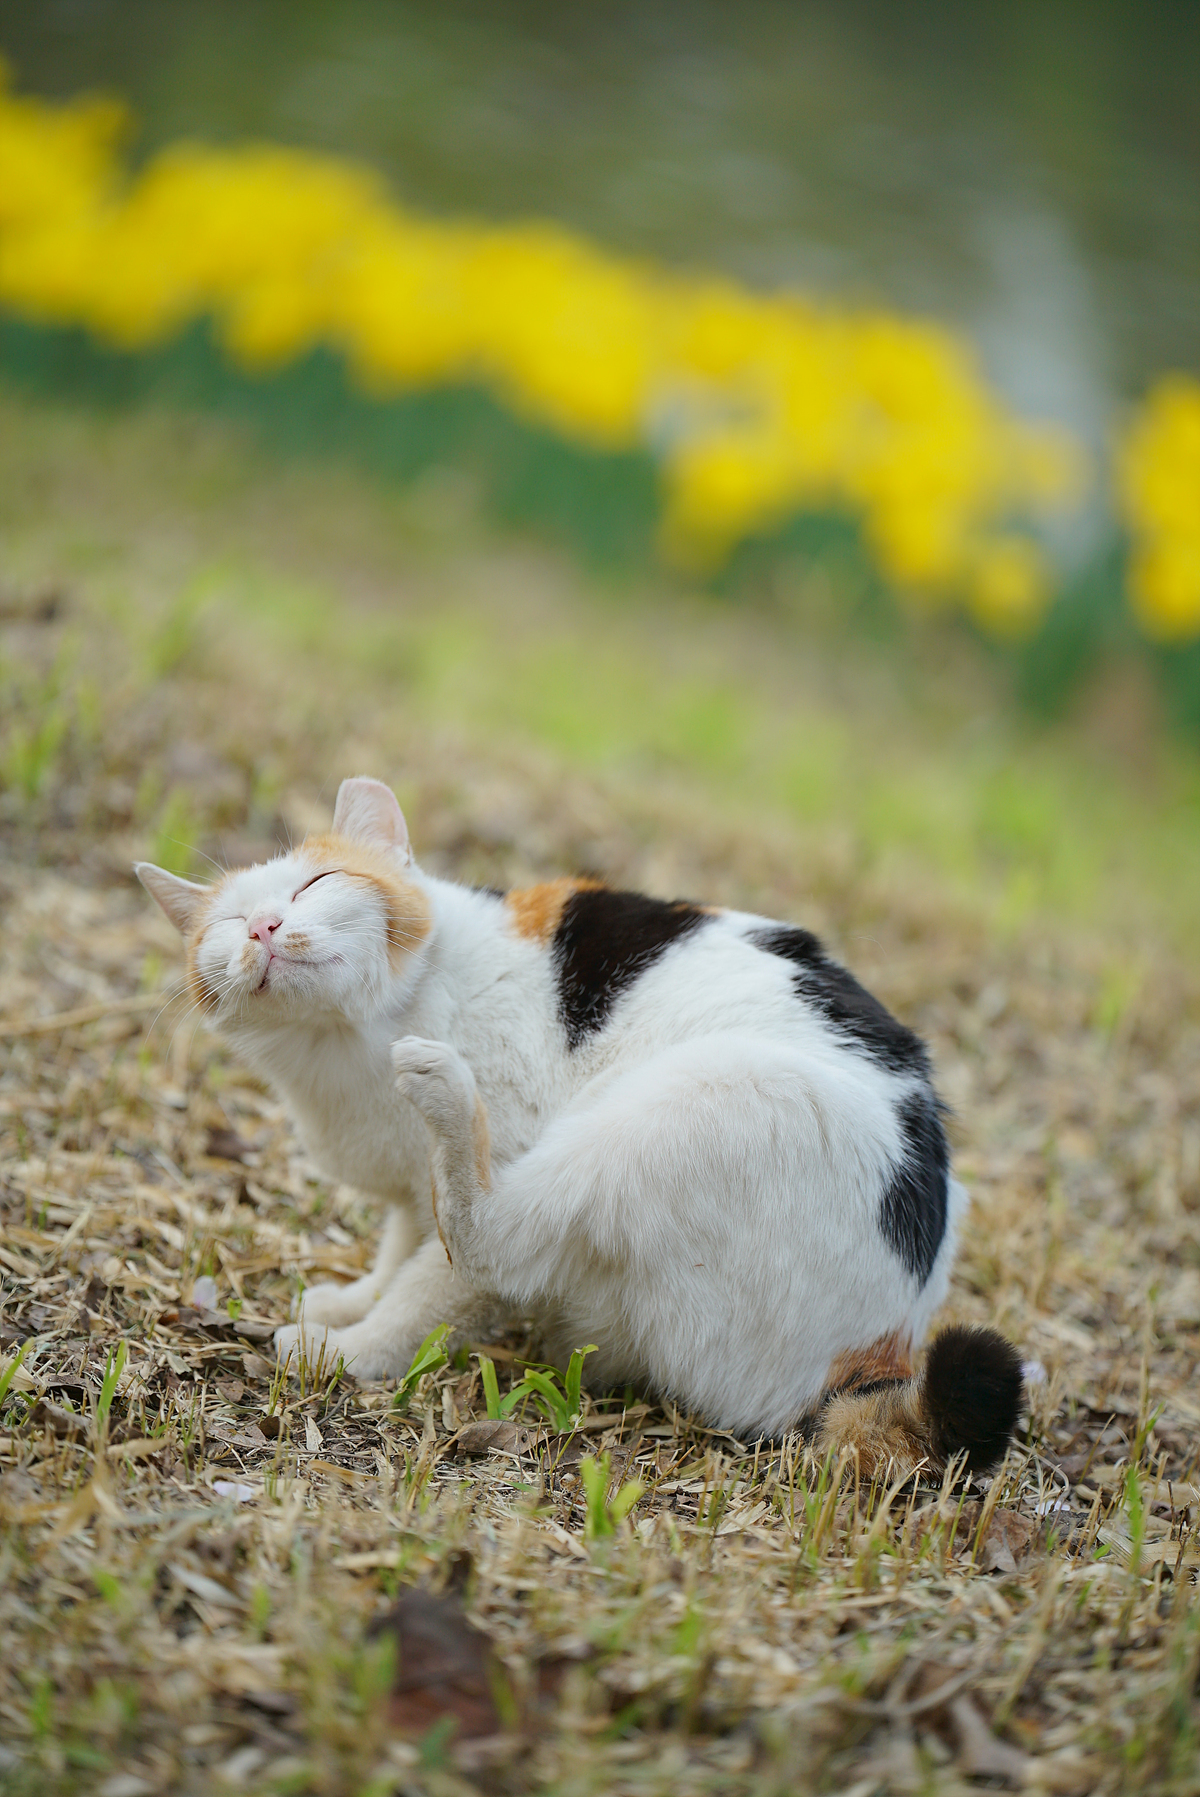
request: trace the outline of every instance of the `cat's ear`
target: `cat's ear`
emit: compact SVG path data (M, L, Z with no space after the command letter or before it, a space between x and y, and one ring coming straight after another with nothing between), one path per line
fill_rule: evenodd
M333 825L334 833L354 841L398 850L406 860L412 858L406 821L392 790L381 781L366 777L352 777L342 782L337 795Z
M211 888L196 884L149 863L138 863L133 870L143 886L182 935L187 935L211 896Z

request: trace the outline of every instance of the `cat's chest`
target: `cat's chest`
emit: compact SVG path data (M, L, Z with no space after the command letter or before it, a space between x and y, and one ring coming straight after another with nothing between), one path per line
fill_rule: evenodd
M386 1197L410 1184L419 1185L428 1154L423 1122L396 1095L386 1036L371 1039L355 1031L297 1031L285 1040L271 1044L266 1071L285 1098L305 1145L328 1177Z
M419 1113L396 1092L390 1052L392 1040L409 1033L453 1042L470 1065L488 1115L493 1160L501 1166L527 1150L570 1094L559 1059L528 1031L492 1028L493 1019L476 1015L473 1026L455 1028L450 1019L410 1015L398 1026L386 1022L373 1031L296 1038L284 1060L272 1069L309 1151L328 1176L384 1197L410 1189L420 1196L428 1184L429 1145L426 1126Z

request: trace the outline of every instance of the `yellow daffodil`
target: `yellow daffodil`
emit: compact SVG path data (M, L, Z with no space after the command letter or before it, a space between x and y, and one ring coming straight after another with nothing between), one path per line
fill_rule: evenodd
M383 396L438 385L482 384L519 415L596 450L650 449L663 472L663 551L684 567L713 568L746 536L775 529L802 510L854 513L885 576L928 601L960 600L989 628L1007 634L1035 623L1049 588L1040 552L1010 524L1072 497L1082 459L1069 438L1013 419L986 385L968 345L933 323L817 306L793 295L759 295L726 280L676 277L601 251L554 224L484 225L418 219L393 203L374 173L340 159L262 144L218 149L191 142L167 147L131 178L118 157L124 114L108 100L57 106L11 94L0 71L0 305L38 321L82 324L103 340L132 349L164 341L197 317L211 316L228 354L251 371L281 366L323 343L339 351L364 389ZM1184 526L1157 524L1138 561L1139 604L1157 626L1191 617L1196 608ZM1172 423L1168 449L1130 450L1138 519L1186 510L1168 493L1188 426Z
M1131 594L1135 610L1147 634L1167 642L1200 636L1200 382L1178 373L1161 380L1148 396L1122 444L1117 465L1118 492L1133 539L1130 574Z

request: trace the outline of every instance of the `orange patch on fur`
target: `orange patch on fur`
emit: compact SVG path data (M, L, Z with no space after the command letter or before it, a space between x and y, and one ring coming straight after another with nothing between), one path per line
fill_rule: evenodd
M438 1237L443 1247L448 1263L453 1266L452 1256L441 1228L438 1212L438 1189L436 1176L431 1165L430 1170L432 1212Z
M833 1362L826 1377L826 1389L834 1392L855 1388L885 1380L910 1378L913 1373L911 1338L897 1331L860 1349L843 1351Z
M927 1420L922 1415L917 1387L911 1383L865 1394L849 1392L833 1397L824 1409L814 1444L818 1456L846 1453L854 1457L861 1478L905 1476L923 1461L930 1463Z
M543 943L549 942L557 929L564 909L571 896L577 891L601 889L603 882L587 878L560 877L553 880L509 892L505 899L514 927L518 934L530 940Z
M384 852L331 833L306 839L302 852L321 871L339 872L371 882L379 893L385 905L389 960L394 967L427 936L433 924L428 898L414 882L406 880L391 857Z
M491 1189L490 1144L490 1131L486 1111L480 1099L476 1097L473 1119L473 1140L476 1175L481 1188L486 1191Z
M197 965L196 950L199 938L189 946L186 961L188 990L194 1004L203 1011L211 1011L216 1009L219 1002L217 996L205 983Z
M219 1002L217 995L206 984L200 972L198 962L198 950L204 935L213 899L224 883L223 879L212 887L208 902L194 923L185 943L185 965L188 990L194 1004L203 1011L215 1010Z

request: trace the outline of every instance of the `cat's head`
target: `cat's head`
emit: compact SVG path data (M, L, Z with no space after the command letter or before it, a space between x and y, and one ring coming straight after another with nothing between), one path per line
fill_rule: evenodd
M146 862L136 865L137 877L184 937L191 997L219 1026L235 1031L326 1018L360 1022L371 1016L419 951L431 928L430 904L414 867L405 819L391 790L371 778L344 780L339 790L332 829L261 865L234 870L212 885L196 884Z

